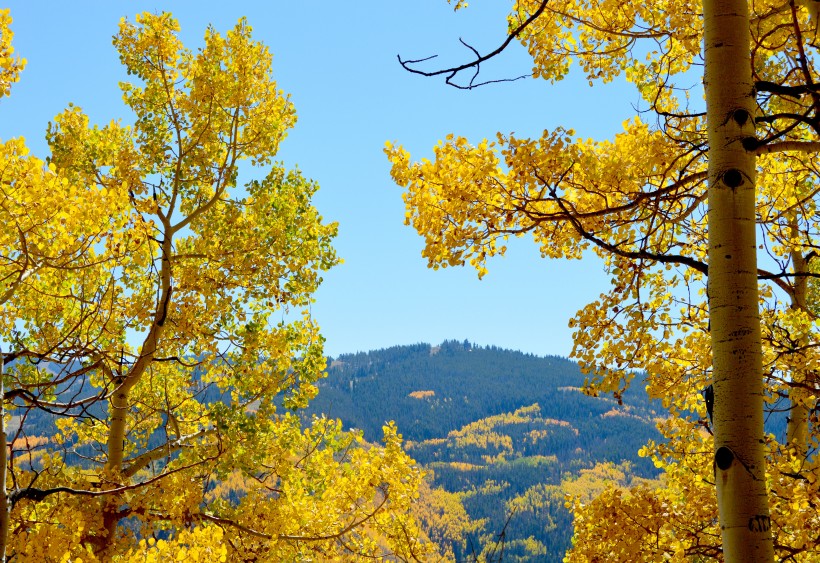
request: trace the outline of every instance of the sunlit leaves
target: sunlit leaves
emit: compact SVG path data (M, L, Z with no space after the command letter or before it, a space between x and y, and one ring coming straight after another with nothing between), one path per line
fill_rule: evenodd
M0 212L7 227L0 241L0 272L6 281L0 334L18 362L5 376L20 437L26 438L32 419L49 426L44 410L58 417L52 440L18 440L11 468L15 502L8 553L22 561L284 561L393 556L405 559L434 557L437 548L424 538L411 512L423 474L403 450L396 428L386 425L383 445L365 444L358 434L342 431L341 422L318 418L305 426L295 412L316 395L325 367L322 337L309 309L324 272L339 262L331 243L337 225L325 222L311 203L318 185L272 159L296 118L294 108L271 77L271 55L243 19L224 35L209 27L202 47L194 52L181 45L179 24L170 14L146 14L122 22L113 42L133 82L120 84L131 118L94 126L83 109L70 105L48 125L49 164L29 156L21 139L0 144Z
M431 267L470 265L485 276L489 257L504 253L507 237L531 234L543 257L576 259L594 251L601 259L612 286L581 309L571 321L575 355L588 375L587 393L613 393L617 398L643 374L649 396L660 399L671 417L660 426L666 440L645 449L667 473L663 487L604 491L596 502L574 504L577 526L573 560L660 560L715 556L720 541L714 495L711 430L701 391L713 381L709 313L706 180L708 144L700 91L702 23L701 2L630 3L619 0L520 1L514 4L508 23L512 30L543 6L544 12L519 37L533 58L533 75L552 81L564 78L575 63L592 83L623 77L633 84L648 111L623 124L623 131L610 140L586 140L561 127L532 139L503 134L476 142L451 134L433 148L432 157L416 160L398 143L386 146L393 179L405 190L406 220L426 241L422 252ZM817 217L818 174L817 98L813 93L817 59L816 26L802 6L765 1L751 3L752 62L758 107L755 137L740 139L743 152L757 155L758 276L768 418L776 419L788 411L788 436L767 437L774 531L782 556L809 561L817 556L818 542L801 531L817 527L803 507L817 503L817 391L816 250L820 233Z
M19 74L25 65L26 61L14 56L14 49L12 45L13 34L10 28L12 20L9 13L10 9L0 9L0 98L9 95L11 84L15 82L19 79Z

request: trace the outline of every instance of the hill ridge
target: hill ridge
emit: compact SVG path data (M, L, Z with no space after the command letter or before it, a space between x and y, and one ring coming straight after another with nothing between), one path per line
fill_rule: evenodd
M506 530L505 561L559 562L571 542L571 517L565 506L566 491L601 486L601 476L620 475L613 483L622 487L636 479L653 479L658 473L651 461L637 456L638 449L650 439L660 439L654 423L661 416L659 403L650 401L642 389L632 389L623 395L623 404L608 396L590 397L581 391L585 377L576 363L560 356L542 356L490 346L477 346L466 341L448 340L436 346L420 343L341 355L329 361L328 376L319 383L320 390L307 412L341 419L346 427L359 428L368 441L379 441L383 423L393 419L405 440L405 449L430 473L431 484L457 496L474 522L484 520L483 530L466 539L469 546L490 545L500 530ZM457 555L470 556L465 547L453 546Z

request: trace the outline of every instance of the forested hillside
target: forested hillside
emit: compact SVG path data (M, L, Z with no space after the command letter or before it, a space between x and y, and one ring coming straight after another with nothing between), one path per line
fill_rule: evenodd
M590 494L608 484L625 487L638 479L652 479L658 474L650 461L636 454L647 440L659 438L654 424L660 410L637 389L625 394L621 405L611 397L590 397L580 392L585 378L575 363L561 357L541 357L490 347L478 347L466 342L449 341L437 346L422 344L341 356L331 360L328 377L320 383L320 393L310 406L309 413L323 413L342 420L345 426L362 429L367 440L378 440L384 422L394 420L405 439L408 452L429 471L433 486L456 494L476 526L452 547L461 560L483 553L484 560L502 555L498 537L503 532L504 561L560 561L571 539L571 518L564 505L566 494Z
M626 487L658 478L658 471L648 459L637 456L645 442L660 438L654 424L663 411L635 385L623 395L621 404L611 397L591 397L580 391L585 379L575 363L561 357L540 357L492 347L478 347L467 342L447 341L438 346L419 344L330 358L327 378L319 382L320 392L303 413L304 419L321 414L341 419L344 427L360 429L369 442L380 441L385 422L394 420L403 436L406 451L428 471L428 484L423 488L419 516L433 539L450 546L459 561L495 561L503 555L503 561L561 561L572 536L572 519L565 505L568 494L590 499L609 486ZM50 437L57 432L54 415L36 412L25 421L32 436ZM64 454L69 462L83 467L89 451L69 447ZM228 401L212 386L203 386L200 393L206 403ZM768 430L778 436L786 432L783 416L769 419ZM60 396L83 397L85 390L79 380ZM11 429L14 433L20 418L12 415ZM151 446L162 442L158 434L149 441Z

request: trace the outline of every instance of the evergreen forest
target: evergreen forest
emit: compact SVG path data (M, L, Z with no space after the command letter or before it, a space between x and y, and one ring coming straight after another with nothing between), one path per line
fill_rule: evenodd
M306 412L341 419L345 427L361 429L369 442L379 440L386 421L394 420L405 441L406 451L425 468L430 485L456 495L474 524L463 527L466 535L452 539L457 560L465 560L482 553L488 560L493 552L506 561L561 561L571 541L572 517L565 505L567 495L593 496L604 486L622 487L658 478L658 471L650 460L637 455L647 441L660 438L654 424L663 411L635 385L622 398L622 405L610 396L592 397L581 392L585 377L575 362L556 356L543 357L453 340L436 345L418 344L344 355L331 359L327 378L319 383L320 391Z

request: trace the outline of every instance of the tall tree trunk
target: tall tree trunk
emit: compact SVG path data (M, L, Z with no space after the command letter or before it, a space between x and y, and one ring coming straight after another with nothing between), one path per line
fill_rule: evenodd
M807 382L807 372L803 369L795 369L791 375L794 385L789 391L789 400L790 404L787 428L787 442L795 456L795 470L799 471L805 462L808 451L808 436L809 414L813 407L813 398L805 388L798 386ZM807 297L808 293L808 277L802 276L797 276L794 281L794 290L792 298L792 308L804 312L808 311ZM799 250L795 250L791 253L794 272L808 272L808 262ZM796 220L792 220L790 225L792 237L798 236ZM800 334L799 345L808 347L809 341L808 336Z
M709 302L714 375L715 473L724 555L726 563L772 562L774 558L767 494L763 437L763 416L764 398L756 255L755 200L755 157L744 149L742 140L754 136L755 91L751 76L749 18L747 0L704 0L704 48L706 64L704 84L706 94L709 153L708 223L709 227Z
M110 423L107 443L108 459L104 469L109 477L124 482L123 467L127 429L127 416L130 405L130 392L138 384L149 365L153 361L168 314L173 289L171 283L172 278L171 265L173 230L167 217L161 217L164 235L161 251L162 255L162 266L160 272L160 292L153 322L140 349L140 355L128 371L126 376L114 382L117 386L109 401L109 415ZM102 504L103 538L97 538L96 551L106 558L111 554L115 544L116 528L122 516L119 510L120 500L119 494L103 498Z
M4 357L0 349L0 486L0 529L0 562L5 563L10 523L10 511L7 486L8 452L7 436L5 422L5 405L4 396L5 392L4 383Z

